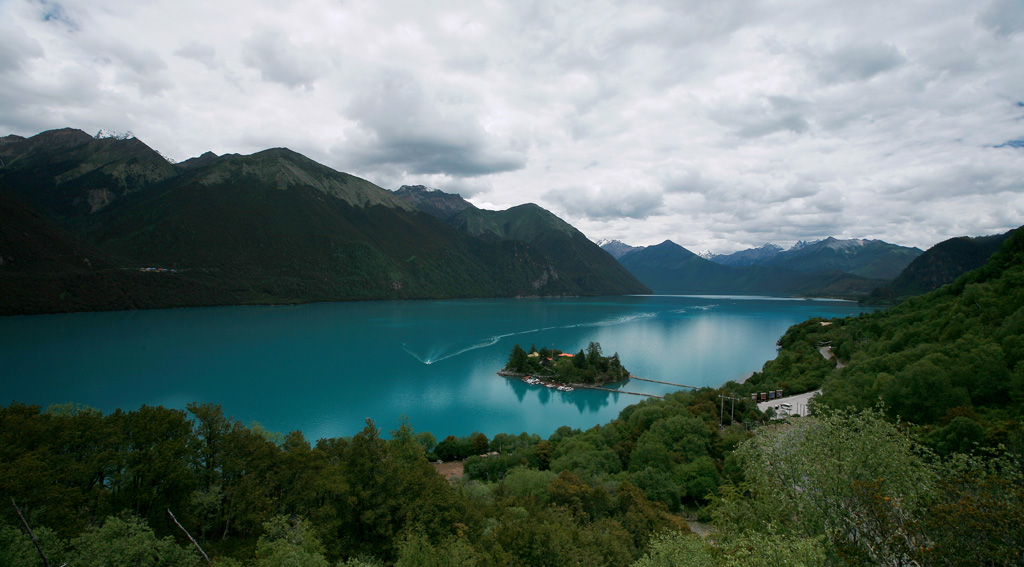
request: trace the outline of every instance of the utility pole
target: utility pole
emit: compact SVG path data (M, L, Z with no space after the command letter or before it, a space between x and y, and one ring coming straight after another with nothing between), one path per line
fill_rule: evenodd
M732 400L731 417L731 422L734 422L734 418L735 402L738 398L731 396L727 396L721 393L718 397L721 399L720 420L720 427L722 427L724 423L724 402L726 398Z

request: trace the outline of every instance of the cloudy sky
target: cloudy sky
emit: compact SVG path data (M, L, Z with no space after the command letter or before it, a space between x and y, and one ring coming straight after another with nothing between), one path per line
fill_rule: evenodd
M654 244L668 238L688 248L723 253L771 242L787 246L802 238L873 238L925 248L952 236L992 234L1024 224L1024 0L939 0L898 2L869 0L481 1L472 2L368 0L0 0L0 134L30 135L57 127L127 131L176 161L206 152L245 154L280 145L389 189L417 183L461 194L485 209L535 202L561 216L592 238L616 238L631 244Z

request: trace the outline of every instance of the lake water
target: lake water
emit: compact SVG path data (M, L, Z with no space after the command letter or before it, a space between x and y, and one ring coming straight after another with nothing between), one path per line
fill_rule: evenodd
M563 424L583 429L614 419L622 408L644 399L633 395L586 390L564 393L497 376L514 344L546 346L574 353L597 340L608 356L617 351L624 366L637 376L695 386L717 386L755 371L776 354L775 343L788 327L814 316L835 317L860 313L864 309L852 302L732 296L619 296L613 297L335 303L269 307L253 306L0 317L0 405L14 401L43 405L75 401L108 412L116 408L135 409L144 404L180 408L193 401L220 403L225 413L247 424L255 421L271 431L301 430L310 439L354 435L370 417L386 432L397 427L405 414L416 431L432 431L434 436L531 432L547 436ZM660 395L677 389L670 386L632 380L623 389Z

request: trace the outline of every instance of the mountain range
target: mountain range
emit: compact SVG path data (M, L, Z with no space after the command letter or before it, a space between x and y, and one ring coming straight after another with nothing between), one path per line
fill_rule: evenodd
M822 295L845 297L860 297L893 279L913 260L923 253L920 249L904 247L875 240L839 240L832 237L811 243L802 242L786 251L773 244L728 255L714 255L709 259L693 253L670 241L647 247L634 247L618 257L619 262L644 283L656 291L675 293L756 293ZM614 246L621 251L625 245L619 243Z
M617 241L592 242L561 218L531 203L500 211L481 210L460 196L421 186L404 186L392 192L363 179L334 170L286 148L269 149L249 155L206 153L175 165L133 135L90 135L75 129L61 129L26 138L12 135L0 138L0 302L0 314L210 305L352 300L650 293L760 293L855 297L883 303L931 290L982 263L1008 235L951 239L924 253L919 249L864 239L800 242L786 251L773 243L727 255L697 255L668 240L656 246L636 247Z
M424 190L392 193L365 180L332 169L282 147L247 155L207 153L174 165L135 137L94 137L74 128L44 132L33 137L7 136L0 139L0 269L1 314L206 305L383 299L644 293L650 291L598 247L554 215L532 204L504 211L486 211ZM418 205L407 199L412 193L423 199Z

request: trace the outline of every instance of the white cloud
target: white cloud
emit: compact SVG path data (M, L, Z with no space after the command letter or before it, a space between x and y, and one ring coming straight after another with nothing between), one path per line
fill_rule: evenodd
M820 79L826 83L863 80L867 80L881 73L890 71L907 61L896 47L890 44L850 44L829 48L817 47L804 53L811 67Z
M399 71L382 71L366 81L355 93L344 113L355 118L361 129L360 143L351 146L346 155L359 165L393 167L412 174L445 174L468 177L504 172L524 167L524 158L516 152L495 146L495 140L489 138L478 120L479 108L472 96L457 89L437 89L429 93L412 73Z
M300 45L292 41L285 32L278 29L263 29L242 40L242 60L244 64L259 71L263 80L280 83L290 87L303 87L310 89L322 73L317 46L310 45Z
M988 5L978 16L978 22L998 36L1007 37L1017 34L1024 30L1024 4L1018 0L992 0Z
M614 186L616 187L571 187L558 189L547 192L544 196L547 200L560 206L560 209L577 218L582 217L593 219L626 218L642 220L660 211L664 203L664 197L660 190L651 188Z
M146 143L179 160L207 151L247 153L284 145L335 168L391 188L414 183L462 193L479 205L509 206L532 201L561 215L593 238L612 237L638 245L670 238L689 248L721 251L828 236L877 238L924 247L958 234L984 234L1022 224L1024 150L1006 142L1024 139L1024 4L1017 0L938 0L927 3L738 0L700 1L487 2L481 3L333 0L173 1L39 0L0 2L0 133L32 134L54 127L131 130Z
M0 72L20 70L31 60L43 57L44 53L42 47L38 41L28 36L21 27L5 23L0 25L0 37L4 37L4 41L0 43Z
M193 40L182 45L174 51L174 54L187 59L191 59L199 62L208 68L212 69L217 67L216 50L212 45Z

